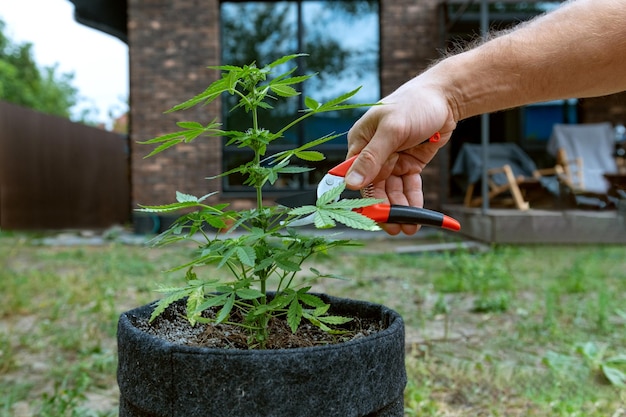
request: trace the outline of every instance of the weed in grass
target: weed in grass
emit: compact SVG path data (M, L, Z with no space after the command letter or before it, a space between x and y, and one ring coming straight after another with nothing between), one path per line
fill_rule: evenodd
M15 408L18 403L23 402L29 398L29 395L32 389L32 384L28 383L23 383L15 381L11 381L7 382L0 382L0 406L0 417L13 417L17 414Z
M17 313L27 313L30 309L33 301L27 296L26 287L30 286L29 282L32 278L14 271L8 267L4 267L0 269L0 318L8 316Z
M3 332L0 335L0 375L8 373L16 368L15 351L14 347L8 335Z
M587 291L589 286L588 283L588 275L586 261L589 260L576 259L570 268L562 272L562 281L561 283L563 291L567 293L582 293Z
M431 385L431 375L424 362L421 358L415 355L408 355L406 364L408 379L407 385L404 393L405 405L405 417L434 417L440 414L438 404L433 400Z
M445 315L449 314L451 309L449 304L446 299L445 295L441 294L439 294L435 303L433 306L432 312L434 316L439 315Z
M498 292L494 294L487 293L485 294L481 294L475 299L472 311L478 313L501 313L505 312L509 309L510 303L510 296L506 293L502 292Z
M67 376L60 381L55 382L53 392L42 394L38 406L37 415L41 417L88 417L88 410L83 409L81 405L86 399L85 393L90 384L90 377L85 373L81 373Z
M600 377L604 380L613 385L620 388L626 388L626 372L623 370L626 369L626 353L613 355L607 357L608 346L598 344L591 342L576 345L576 351L585 361L591 372Z
M474 253L464 250L448 254L446 261L446 270L434 281L435 289L442 292L479 292L484 293L499 290L504 291L512 289L512 275L505 263L507 248L496 248L488 252Z
M548 336L553 337L560 328L558 319L560 306L560 299L558 291L552 289L548 289L545 294L545 306L543 318L543 327L542 329Z
M448 256L446 270L435 281L435 289L442 292L454 292L458 293L467 292L476 294L472 311L480 313L499 313L507 311L510 305L510 297L508 293L513 287L513 277L503 260L507 258L505 248L497 248L487 253L471 253L467 251L460 251Z

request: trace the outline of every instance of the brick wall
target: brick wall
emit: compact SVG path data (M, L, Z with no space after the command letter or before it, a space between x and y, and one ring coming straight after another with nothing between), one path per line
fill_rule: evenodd
M389 94L403 83L417 75L430 65L433 60L439 58L437 50L441 47L440 43L437 8L439 0L381 0L380 4L381 20L381 86L383 96ZM447 147L444 147L422 173L426 206L430 208L437 208L448 194L448 163L449 156Z
M626 124L626 92L621 93L602 97L584 99L580 101L581 121L585 123L610 122L614 124Z
M217 181L213 184L203 178L221 172L221 148L219 139L199 138L191 144L171 148L158 156L142 159L152 148L148 145L137 145L136 141L145 140L177 130L176 121L191 120L207 123L220 115L220 103L165 115L164 111L203 91L218 74L205 68L209 65L215 65L219 60L219 0L128 0L128 26L130 50L130 105L132 184L131 207L136 208L138 204L160 204L173 202L176 190L196 195L204 195L217 189Z

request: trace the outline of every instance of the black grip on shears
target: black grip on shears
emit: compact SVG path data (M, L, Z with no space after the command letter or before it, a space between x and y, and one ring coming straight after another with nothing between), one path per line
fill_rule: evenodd
M426 209L422 209L410 206L392 205L391 204L387 223L410 224L420 224L441 227L443 221L444 215L441 213Z
M434 226L455 231L459 231L461 227L458 221L442 213L436 211L408 206L391 205L387 222L390 223L418 224Z

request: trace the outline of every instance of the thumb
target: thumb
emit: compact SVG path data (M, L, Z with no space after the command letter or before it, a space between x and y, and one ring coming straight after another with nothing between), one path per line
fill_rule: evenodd
M359 154L346 175L345 180L346 186L351 189L361 189L372 183L376 177L380 174L389 158L389 155L385 155L374 153L366 146Z

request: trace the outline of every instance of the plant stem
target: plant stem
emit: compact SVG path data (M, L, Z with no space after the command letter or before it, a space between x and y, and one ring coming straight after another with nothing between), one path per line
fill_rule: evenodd
M260 213L263 207L262 202L263 202L262 189L262 185L257 182L253 185L256 191L256 197L257 209ZM258 135L259 130L258 115L257 109L253 108L251 112L252 114L252 119L253 129L254 135ZM261 163L261 157L259 148L258 143L254 143L254 167L256 168L260 167Z

